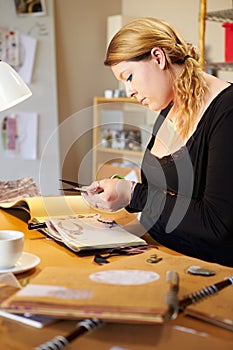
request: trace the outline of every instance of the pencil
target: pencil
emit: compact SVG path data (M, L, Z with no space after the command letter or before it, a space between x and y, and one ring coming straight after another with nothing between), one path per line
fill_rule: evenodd
M67 346L74 340L83 334L83 333L92 331L94 329L104 324L103 323L103 322L97 319L86 319L77 323L75 329L70 332L67 336L56 336L51 340L33 349L36 350L49 350L54 349L59 350L63 349Z

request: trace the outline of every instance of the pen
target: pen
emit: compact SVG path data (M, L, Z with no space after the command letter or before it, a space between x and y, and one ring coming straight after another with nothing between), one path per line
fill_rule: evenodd
M97 319L86 319L79 322L78 322L74 330L70 332L67 336L56 336L51 340L33 349L36 350L49 350L54 349L59 350L63 349L79 336L86 332L92 331L94 329L104 324L103 323L103 322Z
M166 294L166 303L168 307L168 309L165 315L165 319L166 321L170 320L174 320L177 316L179 312L178 292L179 290L179 276L177 272L173 270L168 270L166 276L166 280L169 284L169 289L167 293Z

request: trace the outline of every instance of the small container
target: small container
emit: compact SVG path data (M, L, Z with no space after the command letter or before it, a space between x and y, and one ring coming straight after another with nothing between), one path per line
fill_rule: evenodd
M113 96L113 90L107 89L104 91L104 97L107 98L112 98Z
M228 62L233 62L233 23L225 23L222 25L225 29L225 61Z

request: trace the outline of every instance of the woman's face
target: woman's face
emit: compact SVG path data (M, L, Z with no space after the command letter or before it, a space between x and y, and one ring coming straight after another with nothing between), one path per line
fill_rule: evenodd
M117 79L124 83L128 97L134 97L141 103L148 106L152 110L158 111L166 107L173 98L173 93L171 77L169 70L166 67L166 61L161 56L152 54L150 60L136 61L123 61L111 67L114 74Z

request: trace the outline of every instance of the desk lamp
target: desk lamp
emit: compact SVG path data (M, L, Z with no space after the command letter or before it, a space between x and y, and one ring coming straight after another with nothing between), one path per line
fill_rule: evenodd
M16 71L8 64L0 60L0 112L7 109L12 107L17 104L23 101L32 95L31 91Z

